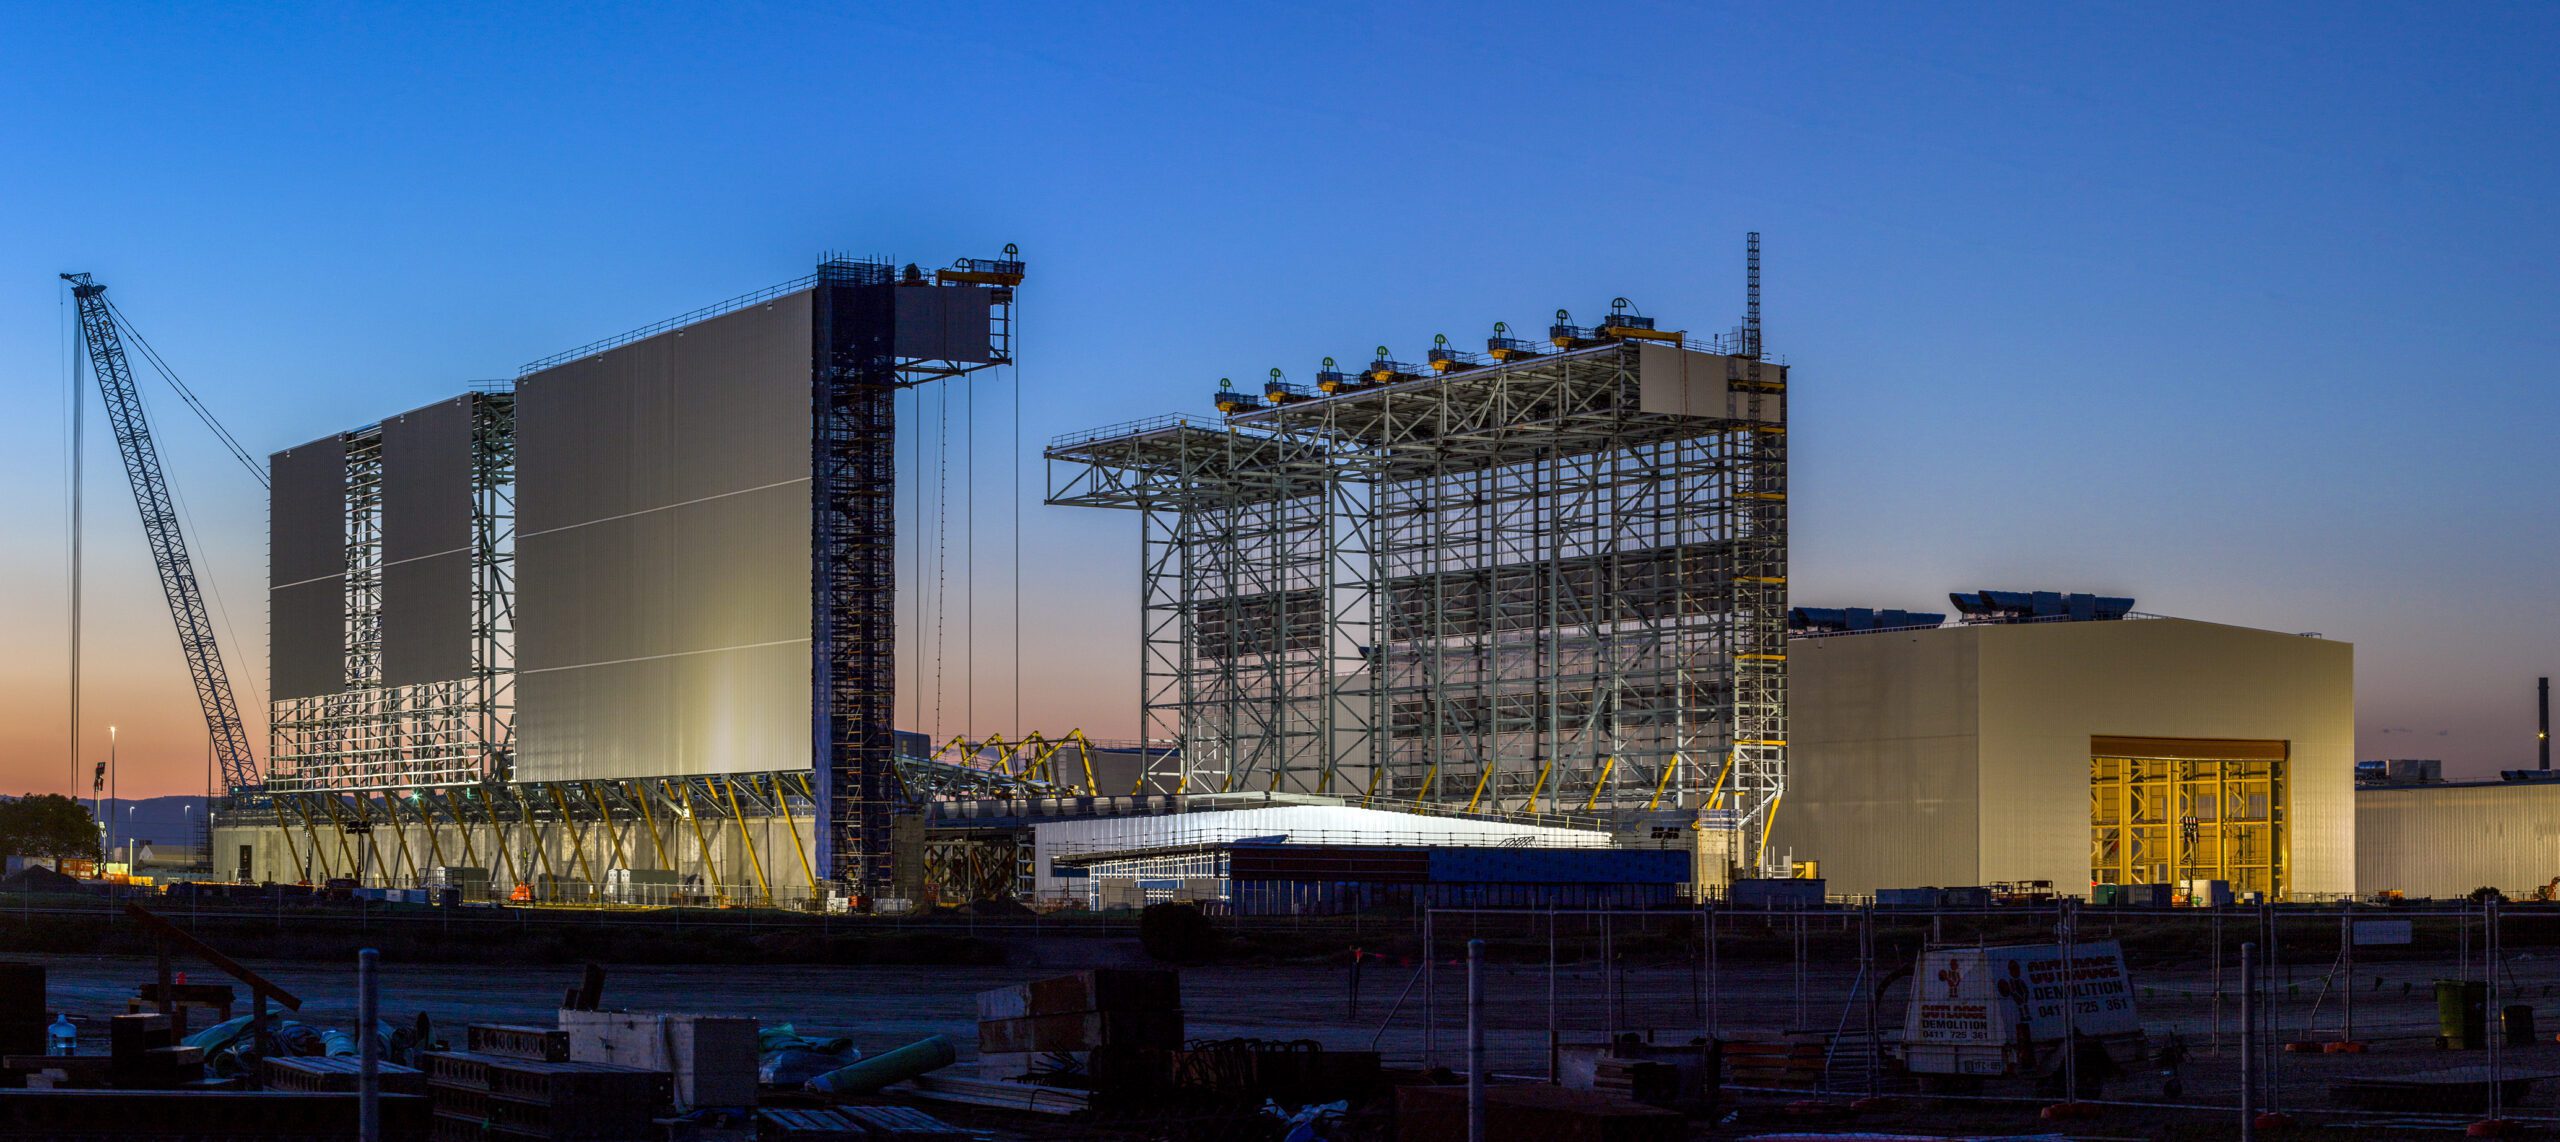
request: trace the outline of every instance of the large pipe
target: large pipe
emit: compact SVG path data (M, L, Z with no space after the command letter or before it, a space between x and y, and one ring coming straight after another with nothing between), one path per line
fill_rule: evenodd
M830 1094L871 1093L893 1084L948 1066L956 1060L956 1048L948 1038L936 1035L807 1080L806 1089Z

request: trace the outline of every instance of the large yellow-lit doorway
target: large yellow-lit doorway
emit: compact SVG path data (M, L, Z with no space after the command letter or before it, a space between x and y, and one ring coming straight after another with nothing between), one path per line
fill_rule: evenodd
M2286 816L2288 743L2279 741L2114 737L2091 738L2091 880L2093 884L2158 884L2197 880L2227 880L2235 893L2261 893L2269 900L2282 900L2289 888Z

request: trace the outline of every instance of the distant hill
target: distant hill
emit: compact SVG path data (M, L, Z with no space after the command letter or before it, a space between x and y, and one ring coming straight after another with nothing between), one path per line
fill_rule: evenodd
M160 797L111 801L106 805L117 819L109 834L119 842L129 837L164 845L192 845L196 840L197 821L204 811L205 798L199 795L174 795Z

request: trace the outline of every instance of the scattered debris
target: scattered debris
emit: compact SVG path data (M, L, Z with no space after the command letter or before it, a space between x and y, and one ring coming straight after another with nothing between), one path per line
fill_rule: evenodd
M793 1025L787 1023L760 1029L759 1035L758 1083L765 1087L797 1088L812 1079L860 1060L862 1055L850 1038L819 1040L798 1035Z

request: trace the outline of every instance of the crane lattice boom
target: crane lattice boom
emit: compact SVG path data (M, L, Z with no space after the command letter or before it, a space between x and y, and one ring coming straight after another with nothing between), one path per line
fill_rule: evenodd
M257 769L143 409L114 317L104 297L105 289L84 273L61 275L72 284L88 356L99 385L164 592L228 791L236 792L259 786Z

